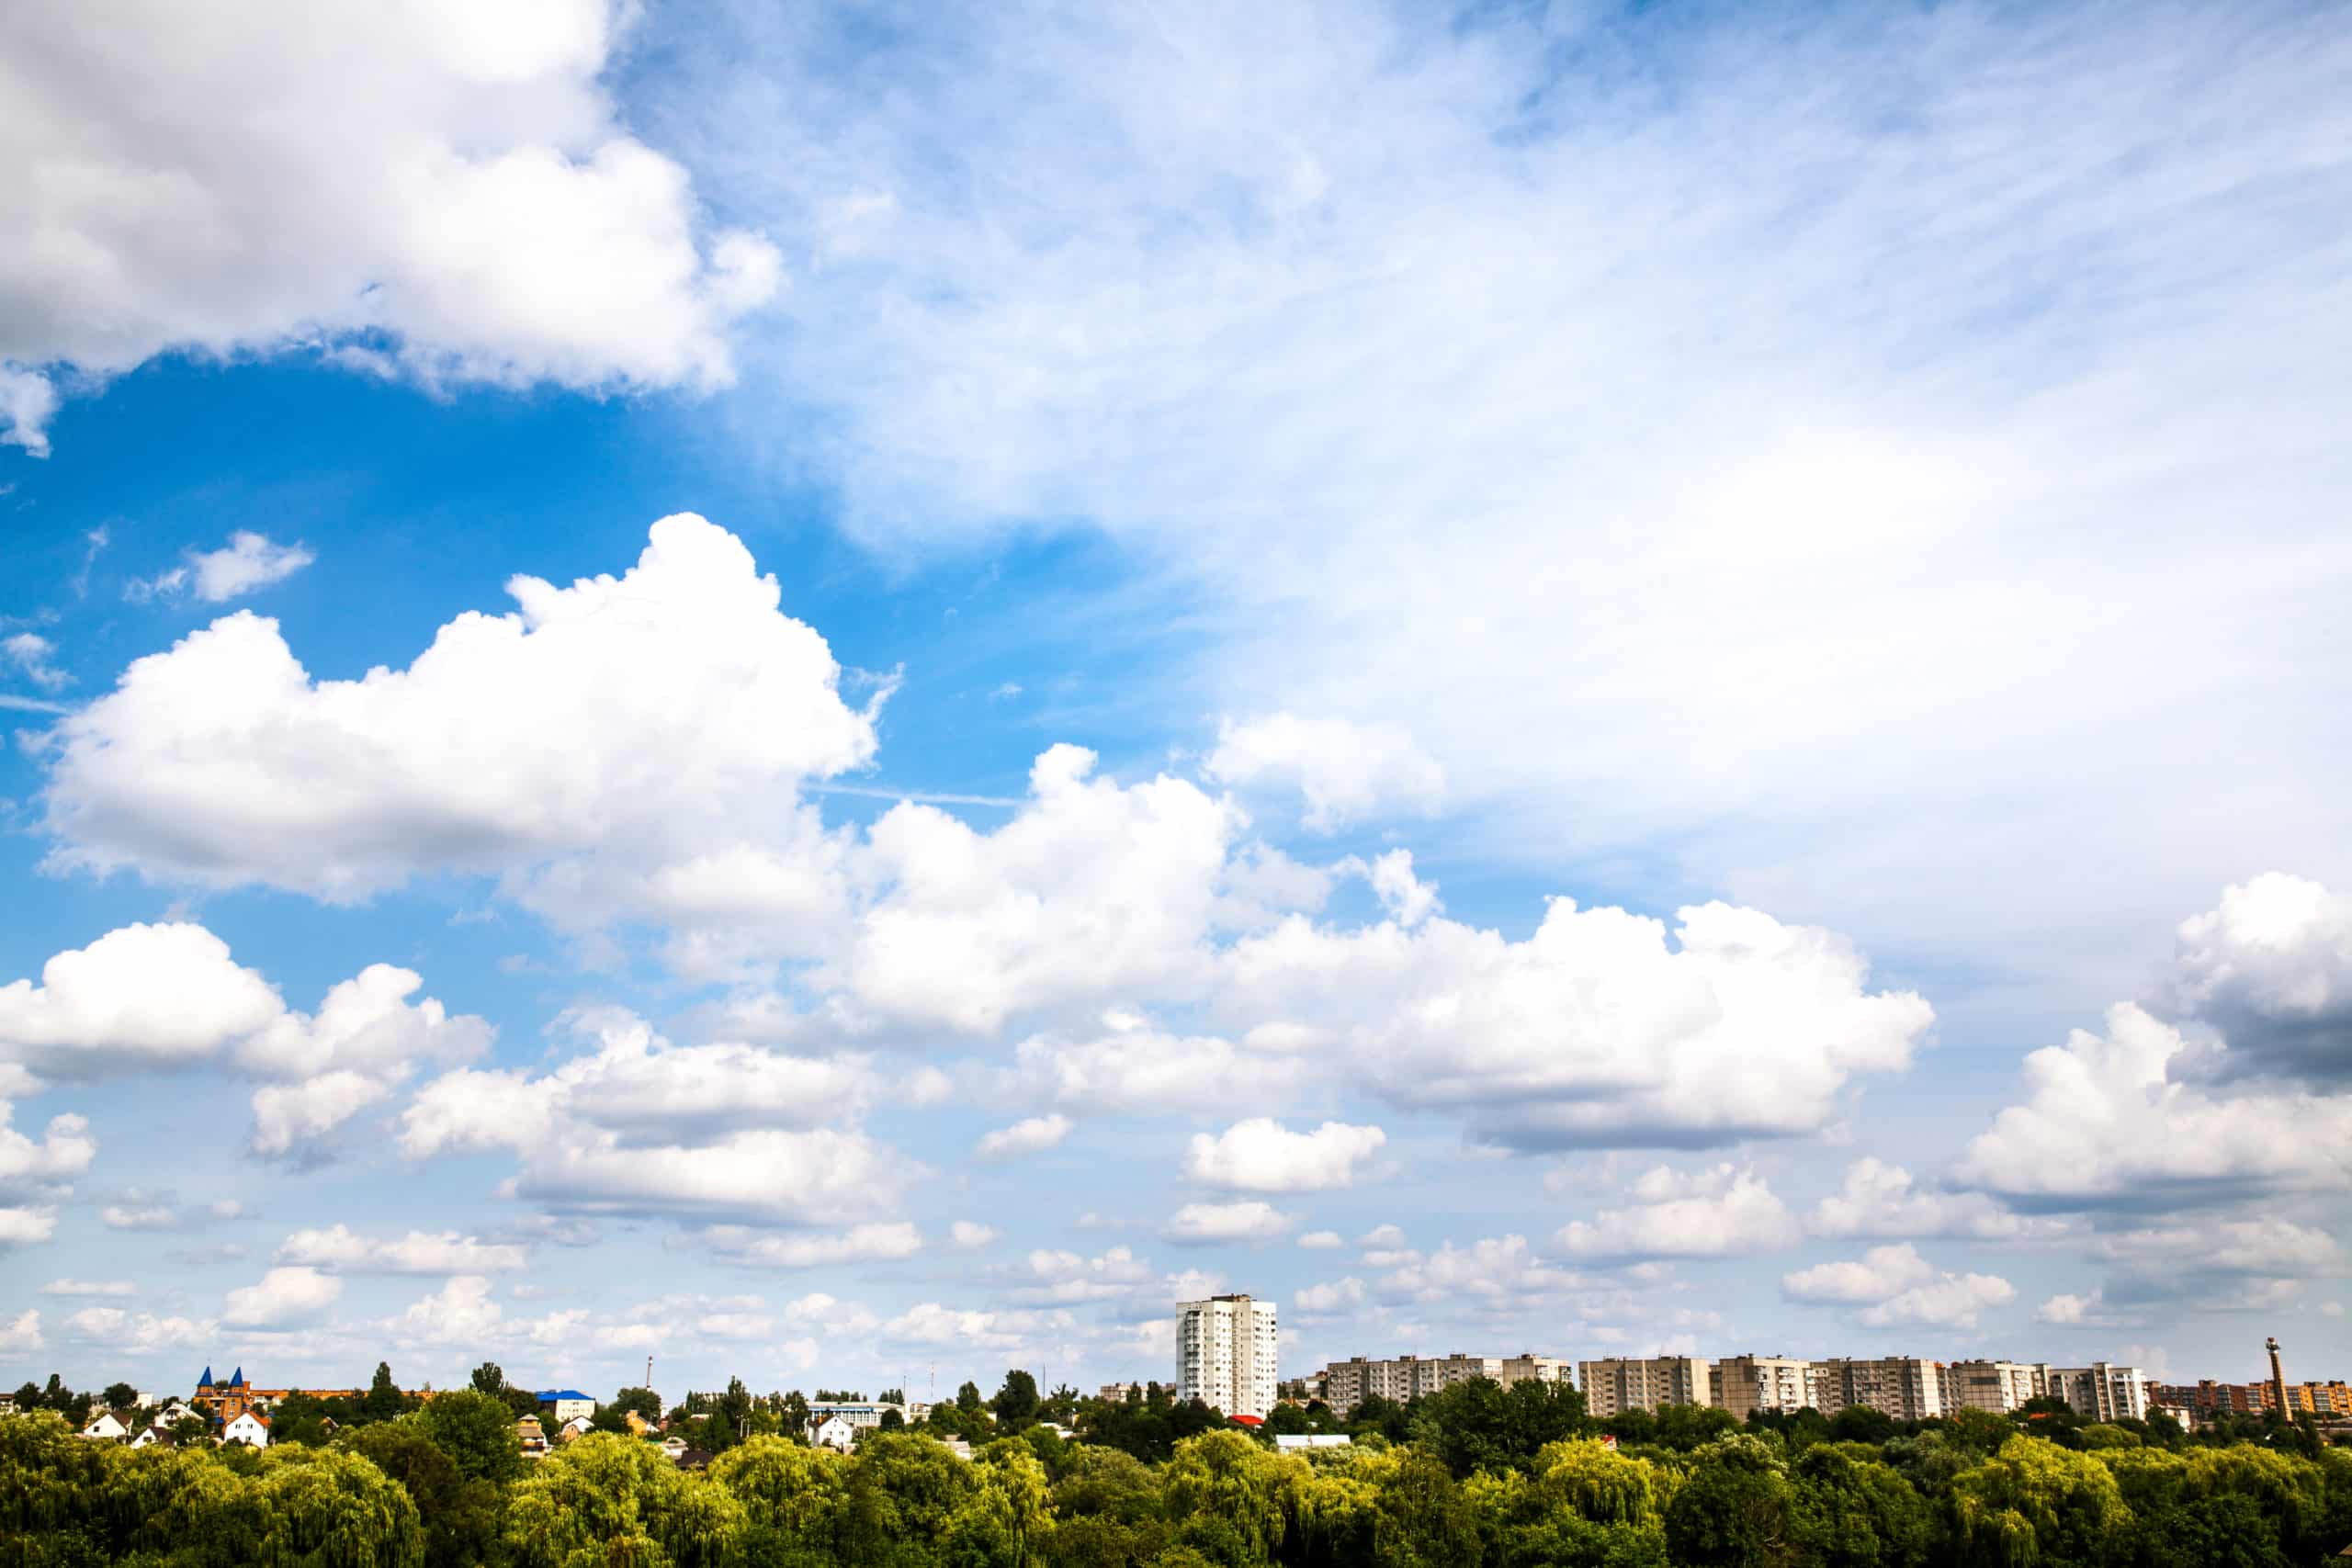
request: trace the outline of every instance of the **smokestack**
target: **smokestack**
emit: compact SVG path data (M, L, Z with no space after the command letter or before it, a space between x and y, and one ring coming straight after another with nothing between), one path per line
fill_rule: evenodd
M2267 1338L2266 1345L2269 1360L2272 1389L2277 1407L2282 1419L2292 1420L2292 1412L2289 1404L2286 1381L2283 1374L2279 1344L2274 1336Z

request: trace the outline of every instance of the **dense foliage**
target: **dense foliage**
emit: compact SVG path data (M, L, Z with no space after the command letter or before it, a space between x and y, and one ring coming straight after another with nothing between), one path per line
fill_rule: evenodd
M1353 1447L1289 1452L1157 1391L1115 1404L1039 1392L1023 1374L996 1400L945 1405L944 1424L993 1430L964 1458L923 1429L871 1433L846 1457L756 1427L786 1396L695 1395L710 1408L673 1420L734 1436L704 1472L678 1467L650 1440L597 1430L528 1463L516 1455L502 1384L441 1393L422 1407L257 1452L203 1445L141 1451L81 1438L51 1410L0 1421L0 1568L1243 1568L1247 1565L1539 1568L2282 1568L2320 1563L2352 1540L2352 1451L2320 1449L2308 1428L2270 1426L2199 1444L2167 1426L2084 1423L2058 1410L1900 1426L1867 1412L1766 1419L1740 1428L1720 1411L1681 1410L1595 1424L1572 1390L1469 1382L1408 1406L1373 1404L1356 1413ZM1337 1426L1319 1406L1271 1425ZM1066 1442L1045 1422L1071 1421L1083 1440Z

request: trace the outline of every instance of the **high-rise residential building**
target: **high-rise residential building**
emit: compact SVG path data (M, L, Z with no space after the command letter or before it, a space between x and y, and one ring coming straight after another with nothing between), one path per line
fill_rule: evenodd
M1894 1357L1865 1359L1838 1358L1812 1362L1807 1373L1808 1403L1826 1414L1857 1406L1873 1409L1899 1421L1917 1421L1945 1414L1939 1364L1919 1359Z
M1745 1355L1720 1359L1714 1366L1713 1403L1744 1421L1758 1409L1792 1413L1810 1404L1808 1360L1777 1356Z
M1507 1386L1524 1380L1573 1382L1570 1362L1529 1352L1510 1359L1454 1353L1441 1357L1405 1356L1378 1359L1359 1356L1327 1365L1321 1375L1324 1401L1344 1418L1367 1396L1376 1395L1400 1404L1475 1378L1487 1378Z
M1182 1401L1198 1398L1226 1415L1264 1416L1276 1402L1278 1345L1275 1303L1238 1293L1178 1303L1177 1354L1177 1398Z
M1643 1359L1613 1358L1578 1362L1577 1375L1589 1415L1601 1419L1635 1409L1655 1413L1660 1406L1677 1404L1706 1405L1713 1402L1713 1369L1706 1359L1690 1357L1658 1357Z
M1964 1360L1943 1364L1940 1369L1941 1400L1946 1415L1968 1408L2004 1415L2022 1407L2026 1402L2045 1393L2041 1368L2030 1364L1995 1360Z
M2048 1393L2064 1399L2074 1411L2098 1422L2126 1418L2145 1419L2149 1404L2149 1382L2143 1370L2126 1366L2114 1366L2102 1361L2082 1368L2049 1368L2044 1374Z

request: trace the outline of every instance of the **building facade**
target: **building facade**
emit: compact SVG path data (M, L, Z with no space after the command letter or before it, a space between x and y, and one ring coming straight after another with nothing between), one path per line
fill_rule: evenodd
M1263 1417L1276 1404L1278 1343L1275 1303L1236 1293L1179 1303L1177 1328L1177 1397L1180 1402L1197 1398L1227 1416L1244 1415Z
M1804 1359L1776 1356L1745 1355L1724 1359L1715 1363L1713 1404L1744 1421L1759 1409L1792 1414L1810 1404L1809 1373L1811 1363Z
M1509 1386L1520 1381L1574 1382L1573 1365L1563 1359L1538 1356L1530 1351L1508 1358L1466 1355L1459 1352L1441 1357L1405 1356L1377 1359L1359 1356L1328 1365L1318 1376L1326 1404L1344 1418L1367 1396L1374 1395L1399 1403L1430 1394L1464 1382L1481 1377Z
M1916 1421L1943 1416L1942 1378L1937 1362L1915 1358L1893 1357L1865 1359L1837 1358L1813 1362L1808 1371L1809 1401L1819 1412L1831 1413L1856 1406L1875 1410L1899 1421Z
M1707 1359L1690 1357L1661 1357L1642 1359L1612 1358L1578 1362L1577 1378L1589 1415L1603 1419L1632 1410L1654 1413L1663 1405L1705 1405L1713 1403L1713 1366Z
M2029 1400L2045 1394L2044 1368L2032 1364L1982 1359L1950 1362L1940 1368L1942 1406L1946 1415L1968 1408L2004 1415L2021 1408Z
M2082 1368L2049 1369L2046 1375L2049 1394L2063 1398L2075 1412L2099 1422L2126 1418L2145 1420L2150 1404L2150 1385L2143 1371L2133 1367L2111 1365L2102 1361Z

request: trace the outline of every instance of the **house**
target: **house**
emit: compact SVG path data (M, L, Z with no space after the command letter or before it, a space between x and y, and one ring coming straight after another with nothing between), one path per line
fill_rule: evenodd
M1295 1451L1306 1450L1348 1448L1351 1446L1351 1438L1345 1434L1277 1434L1274 1438L1278 1451Z
M538 1390L535 1395L542 1416L551 1416L558 1424L568 1422L576 1416L592 1416L596 1407L596 1401L577 1390Z
M270 1440L269 1424L267 1418L251 1410L245 1410L225 1424L220 1438L223 1445L236 1443L257 1449L266 1448Z
M808 1425L812 1436L827 1420L837 1417L846 1422L855 1435L862 1435L880 1427L886 1413L896 1411L903 1423L908 1419L904 1405L890 1402L812 1402L809 1408Z
M519 1446L525 1457L537 1457L545 1453L548 1445L538 1417L535 1416L526 1416L515 1421L515 1429Z
M688 1445L683 1438L675 1437L663 1438L659 1445L666 1456L675 1462L688 1450Z
M959 1438L941 1439L943 1444L954 1457L968 1461L973 1458L973 1450L968 1441Z
M155 1419L157 1424L167 1427L183 1419L201 1415L185 1401L175 1400L158 1414Z
M176 1447L176 1439L167 1426L158 1423L147 1427L131 1439L129 1446L134 1450L142 1450L153 1447L159 1447L167 1449Z
M633 1408L624 1412L624 1421L630 1435L642 1438L656 1429L655 1425Z
M673 1461L681 1470L699 1472L707 1470L713 1457L709 1451L690 1447L683 1450Z
M829 1416L815 1426L811 1437L812 1443L816 1446L831 1448L846 1454L854 1447L858 1429L845 1416L837 1413Z
M577 1416L564 1422L559 1429L556 1440L560 1442L570 1442L584 1435L592 1429L592 1417L587 1416Z
M128 1427L110 1410L100 1414L78 1434L83 1438L96 1440L121 1441L130 1435Z

